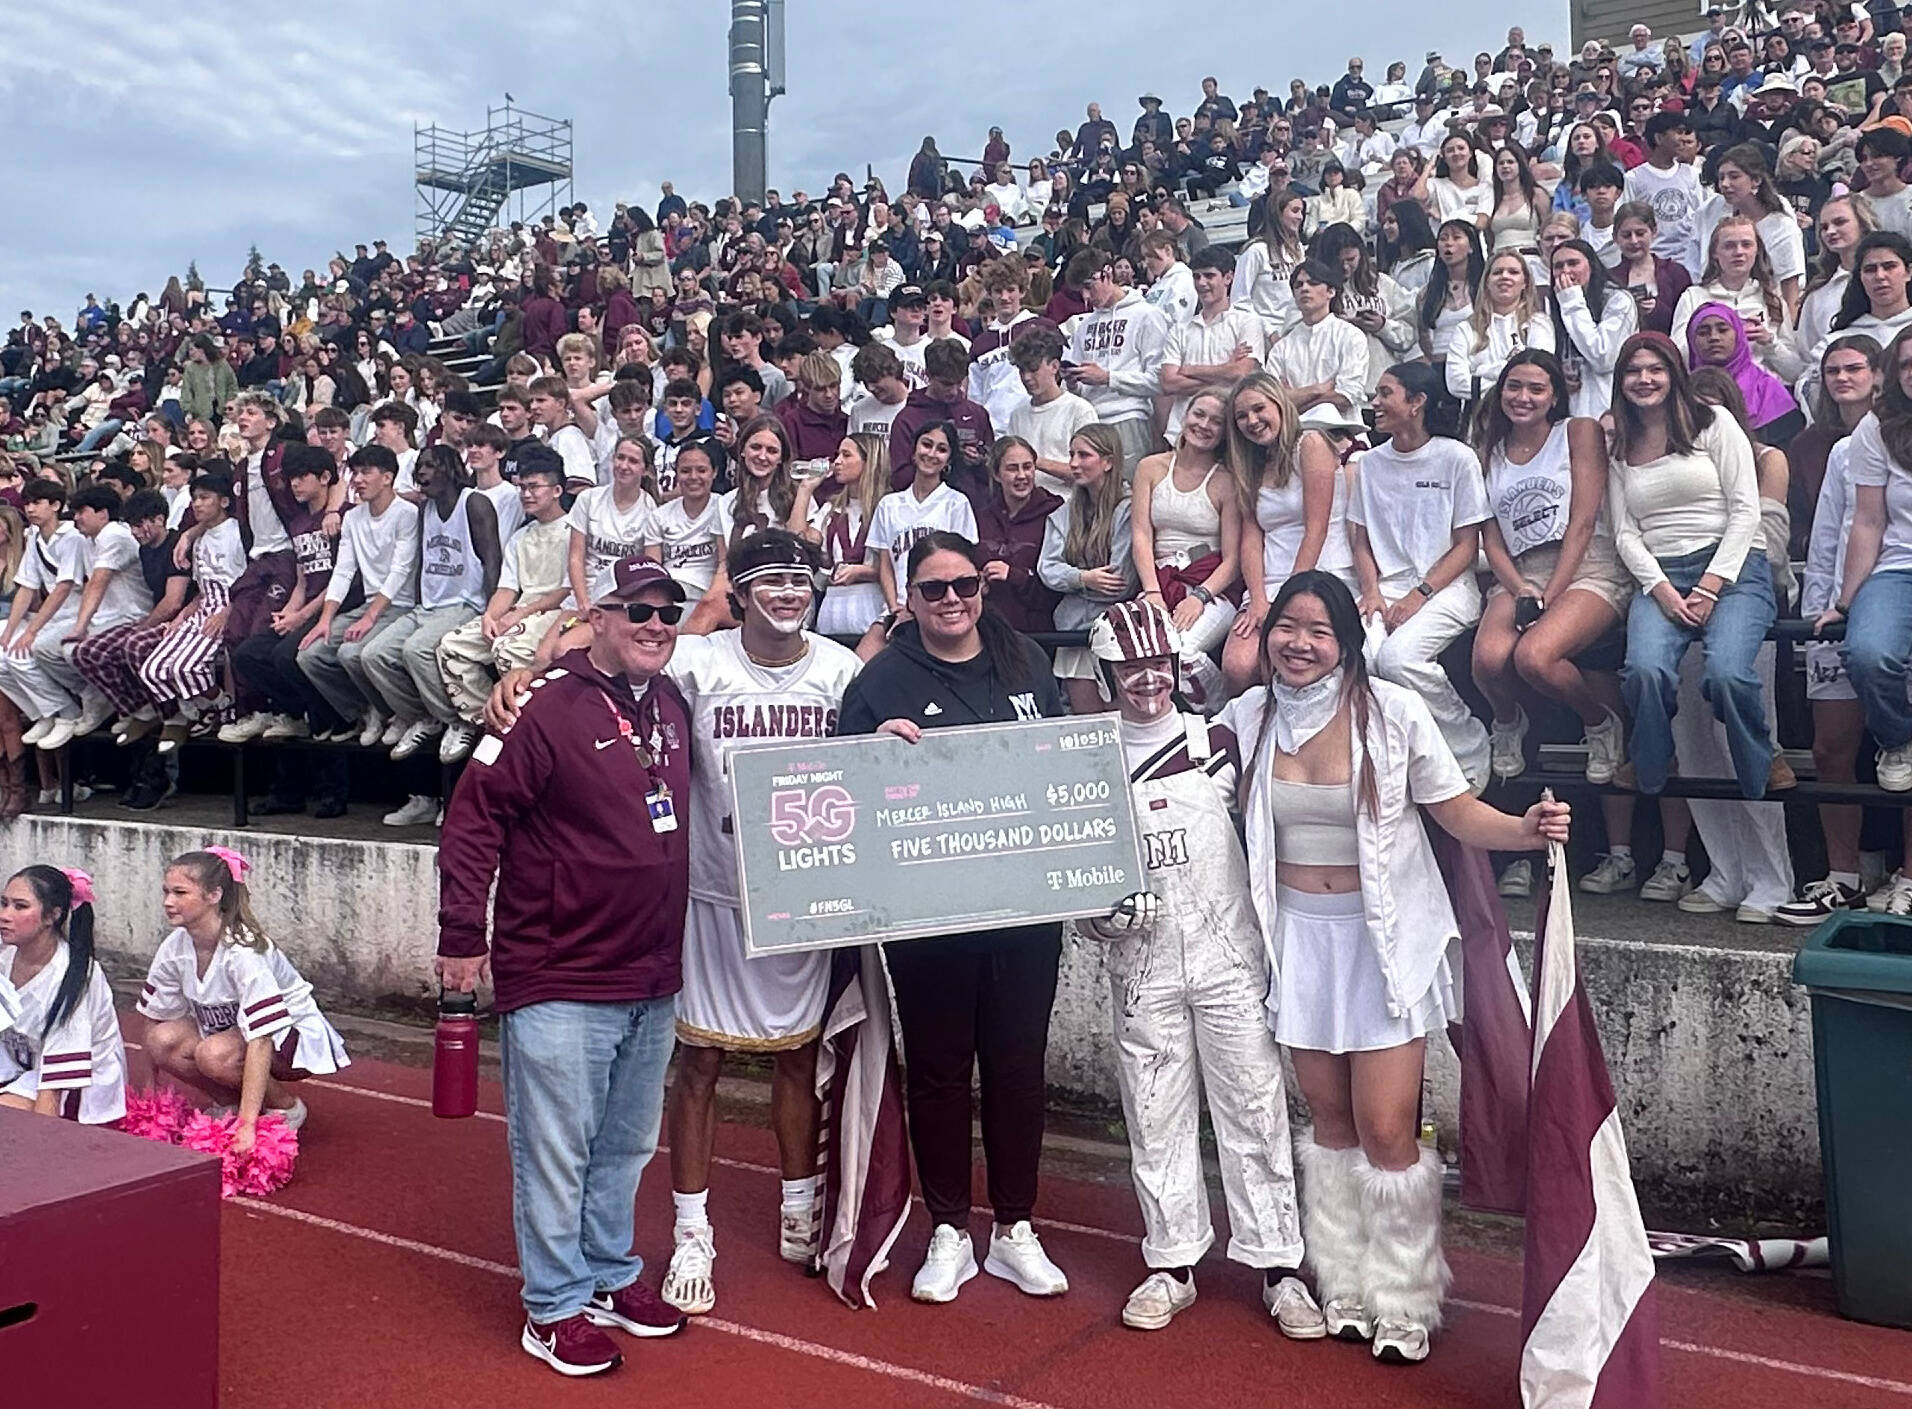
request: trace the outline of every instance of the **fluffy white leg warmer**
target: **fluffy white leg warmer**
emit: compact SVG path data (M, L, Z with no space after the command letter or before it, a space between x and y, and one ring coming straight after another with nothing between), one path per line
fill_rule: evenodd
M1357 1171L1361 1209L1368 1235L1361 1279L1361 1295L1367 1311L1376 1318L1395 1317L1417 1322L1431 1331L1440 1327L1441 1303L1452 1277L1439 1243L1444 1168L1436 1151L1423 1148L1415 1165L1400 1171L1380 1170L1361 1158Z
M1320 1301L1361 1298L1368 1239L1357 1181L1357 1168L1366 1168L1360 1148L1334 1149L1319 1145L1309 1131L1296 1142L1301 1176L1300 1209L1306 1259L1315 1276L1317 1295Z

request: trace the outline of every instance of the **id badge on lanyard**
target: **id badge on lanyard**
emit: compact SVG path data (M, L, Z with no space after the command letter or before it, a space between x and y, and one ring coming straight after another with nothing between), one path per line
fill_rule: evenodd
M677 831L679 823L675 810L674 795L667 782L661 779L651 780L651 772L656 760L654 750L661 749L662 738L655 728L648 747L622 712L616 709L607 696L605 701L614 718L620 736L630 743L640 765L650 783L645 794L646 812L654 833L663 834Z

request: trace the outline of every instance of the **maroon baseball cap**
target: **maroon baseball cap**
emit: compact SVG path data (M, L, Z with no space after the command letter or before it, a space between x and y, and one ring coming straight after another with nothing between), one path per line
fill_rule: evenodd
M685 590L662 565L641 556L633 555L619 560L613 567L614 584L610 590L603 594L603 599L622 602L635 599L639 593L648 588L663 588L677 603L685 600Z

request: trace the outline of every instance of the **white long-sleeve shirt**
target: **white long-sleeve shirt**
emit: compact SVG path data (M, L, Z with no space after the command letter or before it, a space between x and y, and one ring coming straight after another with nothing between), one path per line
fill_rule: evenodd
M1800 615L1809 622L1834 604L1842 589L1855 498L1850 479L1850 436L1835 444L1830 451L1812 519L1812 528L1801 583Z
M1257 239L1244 244L1238 255L1231 290L1232 305L1250 307L1263 321L1265 337L1271 342L1287 333L1300 318L1289 283L1295 265L1277 262L1271 257L1266 240Z
M1571 347L1557 349L1577 365L1577 383L1570 392L1570 414L1598 419L1610 409L1613 377L1621 346L1638 329L1637 305L1626 289L1610 285L1600 318L1596 321L1588 305L1584 287L1575 285L1557 289L1554 295Z
M1370 363L1368 335L1343 319L1330 315L1313 324L1299 322L1268 350L1267 370L1286 386L1297 387L1330 380L1337 394L1347 399L1351 409L1359 410L1367 404Z
M326 600L342 603L355 579L361 580L367 598L382 594L394 609L409 609L417 600L413 578L417 560L419 507L396 496L382 515L374 515L369 504L362 503L350 509L344 517L336 565L327 587Z
M1646 592L1667 579L1658 561L1713 549L1707 570L1727 582L1736 581L1761 529L1756 465L1750 442L1731 416L1716 411L1688 454L1670 454L1637 466L1615 462L1609 480L1609 507L1619 557Z
M1139 291L1131 289L1115 304L1105 309L1093 309L1081 316L1070 342L1070 358L1079 365L1092 363L1106 369L1110 379L1107 385L1081 384L1079 390L1105 424L1152 416L1153 400L1160 390L1160 372L1169 324L1160 311L1149 305Z
M1483 335L1469 323L1456 327L1445 357L1445 378L1451 394L1464 401L1474 397L1476 381L1484 395L1514 353L1527 348L1554 351L1554 330L1550 319L1538 313L1522 326L1513 314L1492 314Z

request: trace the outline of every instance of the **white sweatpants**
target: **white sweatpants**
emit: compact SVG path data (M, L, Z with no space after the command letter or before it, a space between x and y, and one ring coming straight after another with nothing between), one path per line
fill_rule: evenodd
M1793 899L1794 874L1787 836L1783 803L1690 799L1689 807L1713 868L1701 887L1722 904L1771 910ZM1681 667L1679 709L1671 724L1679 772L1688 777L1733 777L1733 766L1723 728L1700 696L1699 682L1704 652L1688 649ZM1775 646L1770 640L1762 645L1754 662L1762 684L1767 720L1775 720Z
M71 662L71 649L63 646L63 638L72 631L78 616L77 603L71 610L58 611L37 634L30 651L23 655L0 654L0 690L31 720L78 714L85 681Z
M1370 632L1370 668L1381 678L1415 691L1424 700L1466 777L1477 785L1489 776L1489 733L1456 689L1439 662L1438 656L1481 618L1482 600L1474 572L1468 571L1426 601L1408 621L1375 644ZM1390 581L1382 583L1382 595L1391 602L1413 590L1411 581Z
M1148 1267L1193 1266L1215 1242L1198 1140L1201 1093L1205 1089L1215 1135L1230 1226L1228 1258L1255 1268L1298 1267L1303 1250L1284 1082L1279 1051L1261 1010L1270 979L1258 933L1220 931L1204 923L1207 906L1181 917L1165 908L1149 932L1107 945L1114 1003L1119 1085L1131 1145L1132 1175L1144 1223L1143 1256Z

